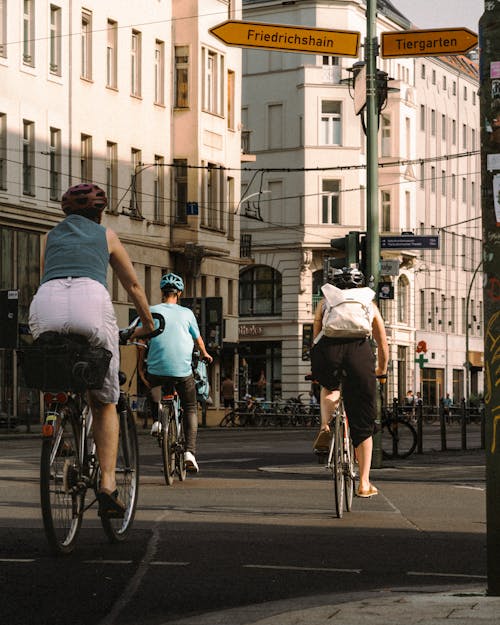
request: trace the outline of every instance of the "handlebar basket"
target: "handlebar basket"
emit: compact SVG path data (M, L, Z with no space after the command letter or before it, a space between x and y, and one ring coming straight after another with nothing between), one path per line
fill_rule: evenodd
M102 347L92 347L85 337L75 334L62 334L54 332L45 332L32 345L18 351L26 386L46 392L57 392L61 391L82 392L88 389L98 389L102 388L112 355L110 351Z

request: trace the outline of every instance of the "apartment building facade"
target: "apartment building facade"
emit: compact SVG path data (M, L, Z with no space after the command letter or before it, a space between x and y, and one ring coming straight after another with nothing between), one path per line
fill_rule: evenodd
M102 223L116 231L126 247L151 303L160 301L159 282L162 272L174 270L184 275L188 296L223 297L228 320L214 348L213 386L218 384L220 366L233 367L234 345L237 339L238 224L229 218L239 187L240 146L239 127L239 86L241 82L241 51L224 47L207 30L232 15L238 16L240 0L185 1L159 0L144 7L133 1L85 2L27 0L23 2L0 2L0 79L10 87L0 93L0 290L16 290L19 294L19 322L22 328L27 324L29 305L39 283L41 237L61 220L60 197L68 185L91 180L106 189L110 201ZM14 350L0 349L0 411L20 415L37 410L38 394L24 387ZM126 325L134 312L122 286L110 270L108 284L120 325ZM203 62L213 70L212 81L207 86ZM129 352L123 358L132 370L135 355ZM204 88L204 99L197 92Z
M329 241L353 230L366 231L366 143L359 117L355 115L349 69L359 59L250 49L243 54L243 86L242 121L249 152L256 155L255 171L243 173L242 196L251 198L240 206L242 233L251 244L252 265L240 272L240 351L248 354L248 371L242 371L243 380L251 391L263 371L267 381L266 396L288 396L309 390L304 377L311 367L306 355L313 312L322 285L324 259L332 254ZM480 235L477 68L467 60L439 59L378 59L378 68L390 74L392 91L379 117L379 186L380 234L387 236L408 232L440 236L440 252L399 251L383 252L382 257L398 259L397 276L380 276L395 298L380 301L390 342L391 366L387 397L404 397L408 389L422 391L426 402L435 406L447 391L458 401L466 395L467 361L473 360L471 388L481 389L481 337L479 275L472 289L476 328L465 331L465 304L476 263L480 261ZM365 3L336 1L283 3L272 0L243 0L244 20L356 31L361 33L362 42L366 32ZM392 2L379 2L376 31L407 30L412 26ZM458 241L466 254L457 267ZM421 76L424 63L428 84ZM462 132L468 149L462 149ZM420 352L425 360L420 368Z

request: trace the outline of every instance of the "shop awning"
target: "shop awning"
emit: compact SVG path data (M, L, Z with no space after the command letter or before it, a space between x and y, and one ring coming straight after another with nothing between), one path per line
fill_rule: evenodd
M483 352L469 350L468 355L468 361L471 367L483 368L484 364L483 356Z

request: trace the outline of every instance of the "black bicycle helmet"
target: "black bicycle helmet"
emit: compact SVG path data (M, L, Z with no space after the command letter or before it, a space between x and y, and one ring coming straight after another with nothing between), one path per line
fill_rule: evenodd
M76 213L100 222L101 216L108 203L105 192L99 186L92 184L83 183L71 187L65 192L62 198L61 204L63 212L67 215Z
M329 281L333 285L341 289L346 289L362 287L365 285L365 278L363 273L358 269L354 267L340 269L335 269Z

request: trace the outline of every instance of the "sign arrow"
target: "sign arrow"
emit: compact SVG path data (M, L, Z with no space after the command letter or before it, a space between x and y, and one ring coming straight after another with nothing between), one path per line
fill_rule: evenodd
M478 45L478 37L474 32L464 27L460 28L382 32L381 37L381 56L386 58L424 56L442 56L463 54Z
M228 20L209 29L210 33L226 44L239 47L278 50L292 52L302 52L338 56L358 57L360 38L360 32L339 30L339 31L314 28L302 28L290 25L271 24L233 20Z

